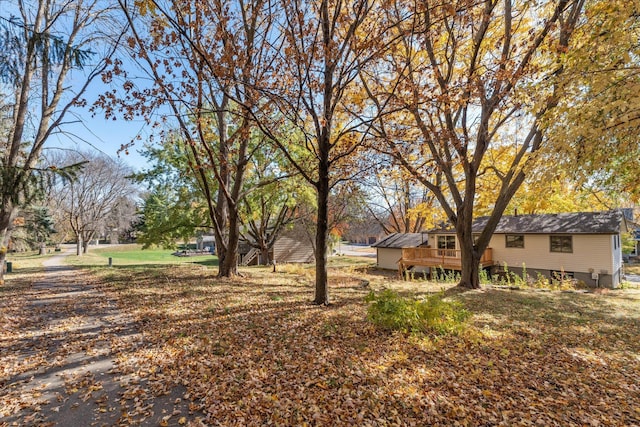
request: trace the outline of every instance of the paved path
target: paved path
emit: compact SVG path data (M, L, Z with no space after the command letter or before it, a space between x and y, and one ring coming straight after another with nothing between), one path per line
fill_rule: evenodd
M0 426L27 425L52 426L92 426L137 425L150 426L187 424L181 414L188 415L187 403L182 397L184 390L176 389L150 399L148 394L144 393L144 379L137 378L133 373L125 374L118 372L117 357L126 357L126 353L144 345L143 337L132 319L118 310L116 303L97 289L83 282L81 273L63 265L63 259L69 252L52 257L45 262L46 270L43 279L35 283L28 292L30 300L25 308L28 312L28 325L19 326L19 340L12 343L14 366L26 366L32 369L7 379L0 378L0 406L6 406L0 413ZM2 413L12 413L2 418Z

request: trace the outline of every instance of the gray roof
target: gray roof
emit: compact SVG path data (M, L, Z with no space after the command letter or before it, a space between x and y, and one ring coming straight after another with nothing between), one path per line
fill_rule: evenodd
M378 242L372 245L372 247L383 248L407 248L418 247L423 243L427 242L427 233L394 233L387 236Z
M539 234L616 234L623 230L623 216L621 211L606 211L604 212L586 212L507 216L503 216L498 224L495 233L501 234L508 233ZM480 232L486 225L489 217L478 217L473 224L473 231Z

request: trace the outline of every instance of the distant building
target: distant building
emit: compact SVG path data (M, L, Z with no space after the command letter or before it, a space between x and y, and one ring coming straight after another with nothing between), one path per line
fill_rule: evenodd
M271 251L269 253L269 262L275 260L277 264L284 263L311 263L315 261L313 236L308 231L303 224L296 224L293 228L282 231L276 240ZM240 245L239 249L240 263L243 265L250 265L265 264L264 260L260 259L262 255L258 249L245 242Z
M343 238L353 244L372 245L386 236L382 226L378 222L372 221L366 221L353 224L350 224L348 229Z

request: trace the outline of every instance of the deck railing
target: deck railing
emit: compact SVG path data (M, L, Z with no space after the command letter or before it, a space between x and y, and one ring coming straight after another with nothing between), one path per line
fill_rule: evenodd
M402 248L402 262L409 264L416 262L426 263L434 265L457 265L461 263L461 251L452 249L422 248ZM485 265L492 263L492 249L487 247L482 256L480 262Z

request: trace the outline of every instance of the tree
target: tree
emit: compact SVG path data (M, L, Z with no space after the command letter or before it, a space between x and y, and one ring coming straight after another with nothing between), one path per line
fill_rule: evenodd
M610 193L617 193L621 198L637 202L640 198L640 189L637 172L640 168L640 146L637 138L640 119L640 76L638 72L640 48L637 40L640 36L639 1L595 0L587 3L586 12L587 21L577 29L576 36L571 39L568 50L562 58L565 70L559 81L565 94L557 108L547 114L543 122L554 148L555 160L572 172L570 177L581 185L596 186Z
M56 194L54 198L57 202L56 209L62 213L63 218L75 235L77 245L76 256L87 252L90 241L112 230L115 223L109 221L118 210L120 203L135 196L135 189L130 179L131 170L120 161L113 160L108 156L86 152L84 153L66 152L61 160L62 162L75 163L86 160L88 164L74 180L66 183L60 183L51 189L51 193Z
M46 243L50 236L57 232L54 228L54 221L47 207L34 205L21 209L13 224L14 227L11 234L11 242L10 246L12 250L21 249L39 249L41 255L43 255L46 247Z
M370 175L365 184L366 188L370 195L370 201L367 206L370 214L383 229L385 233L416 233L435 226L437 221L441 221L441 210L432 193L428 190L413 176L395 165L386 165Z
M137 240L145 249L155 244L166 248L175 248L177 241L187 241L201 231L210 232L213 228L209 214L205 193L199 184L197 175L184 171L191 171L189 151L187 145L174 142L173 137L167 137L157 146L145 145L143 153L151 167L133 175L136 181L147 186L148 192L143 198L140 214L140 221L137 226L139 233ZM216 182L212 176L211 181Z
M268 256L276 242L286 228L295 221L300 219L301 207L310 207L314 203L310 187L295 173L290 170L278 149L268 144L260 144L251 160L251 165L245 184L245 191L240 211L243 227L241 231L242 241L259 250L261 263L266 265L274 261Z
M344 180L349 180L354 174L348 160L362 147L362 136L372 117L363 118L365 111L371 112L362 96L356 96L359 91L359 75L364 66L371 62L382 50L378 45L379 36L384 32L384 21L379 20L379 5L376 1L360 0L349 2L323 0L316 2L306 2L298 0L283 0L280 4L282 11L281 36L273 74L260 85L260 90L275 107L276 113L270 110L253 113L261 128L280 148L305 180L315 189L317 200L317 216L315 236L315 304L329 304L327 265L328 240L330 229L329 198L333 188ZM290 144L291 133L282 134L281 130L293 128L302 141Z
M142 210L141 234L137 240L145 245L159 244L165 247L174 247L176 240L187 240L199 233L211 232L213 226L207 214L206 194L193 174L184 174L189 170L190 154L188 148L171 140L165 140L159 147L146 146L145 155L151 162L150 168L135 175L138 181L149 185L150 193L145 198ZM278 150L267 144L258 141L251 144L254 148L240 194L242 198L239 203L240 229L242 241L260 250L262 254L261 260L267 264L270 260L268 254L283 229L292 221L301 203L307 203L309 189L294 174L287 170L287 166Z
M47 239L56 231L54 227L54 221L47 207L41 206L31 206L26 212L26 221L25 228L28 234L30 246L39 248L39 254L43 255Z
M316 304L328 303L326 260L328 225L327 199L333 185L349 176L330 177L330 171L336 170L359 146L357 132L362 131L362 120L355 121L350 108L364 109L361 98L352 102L350 95L356 92L359 69L374 57L371 53L381 24L372 15L376 5L363 0L350 4L325 1L315 4L286 0L278 4L270 2L198 2L197 8L187 1L168 4L150 0L137 2L139 13L148 19L151 37L145 41L135 27L132 13L127 14L134 33L130 44L157 86L147 91L139 91L131 81L124 83L133 104L124 106L125 115L137 110L146 116L158 98L166 102L179 125L184 141L192 147L195 160L194 173L213 172L219 186L215 203L213 193L204 188L211 207L211 217L222 254L219 275L235 275L240 187L252 150L250 140L256 126L282 149L307 181L317 189L319 210L316 243ZM291 129L303 135L302 146L297 148L290 144ZM113 111L113 101L105 99L104 104ZM125 11L130 11L124 0L120 2ZM143 108L131 106L142 100ZM299 155L308 147L307 158ZM318 167L309 169L309 161ZM163 84L170 76L171 84Z
M115 208L111 210L105 219L105 227L103 231L103 236L105 240L112 244L117 244L122 240L132 242L132 233L135 226L139 221L137 201L129 195L119 197L114 203Z
M560 60L570 47L569 41L582 18L584 0L551 0L540 2L502 0L460 1L452 2L430 1L407 5L399 2L389 12L398 23L399 41L383 67L387 71L371 78L366 85L373 100L388 92L389 81L397 84L394 101L385 122L379 120L376 133L385 143L383 149L434 194L456 232L461 251L462 265L460 287L479 288L479 261L502 215L528 173L536 164L536 154L545 147L545 136L540 126L542 116L557 106L563 94L558 88L557 79L565 70ZM472 231L479 176L495 173L500 183L488 207L489 221L476 241ZM486 163L488 149L500 145L507 145L512 152L511 161L504 170ZM508 134L518 135L514 143L509 145Z
M345 236L351 224L359 220L362 216L362 212L366 210L365 208L367 196L358 183L356 178L350 180L340 182L333 186L328 201L328 208L329 216L328 221L331 238L339 241Z
M206 211L206 204L202 202L200 193L197 199L191 198L189 193L182 187L176 188L167 186L154 188L144 199L140 214L140 223L136 226L140 233L137 238L137 242L142 244L145 249L155 244L168 249L176 247L176 241L187 242L201 230L205 228L210 229Z
M562 161L554 162L550 155L545 155L544 166L529 171L526 181L520 186L507 207L506 211L527 214L609 210L621 207L618 195L611 192L608 188L599 186L597 181L588 183L575 179L575 168ZM493 207L493 199L501 184L499 177L495 174L486 173L479 176L477 186L476 205L473 213L479 216L489 215ZM485 160L486 164L504 171L513 161L513 152L507 145L488 149Z
M173 141L189 149L190 160L188 172L197 178L197 182L205 196L205 201L216 238L216 246L219 258L219 276L229 277L237 274L237 251L240 234L239 205L243 197L242 190L247 165L255 149L255 128L247 112L260 106L254 88L271 64L269 58L264 54L271 43L271 3L263 1L246 3L242 1L230 2L204 1L193 4L187 0L174 2L144 1L131 5L124 0L120 0L120 4L132 29L129 45L134 59L152 77L153 87L138 89L119 66L110 73L124 76L125 96L119 99L111 94L105 95L99 105L107 109L107 115L111 116L121 107L125 112L125 118L138 113L149 120L159 107L165 107L162 120L169 120L180 135Z
M113 9L107 2L74 0L69 1L41 0L34 2L18 0L14 2L2 2L1 6L6 15L0 16L0 79L2 83L2 92L7 95L9 110L6 117L10 117L9 131L0 141L0 265L4 262L11 225L19 207L28 205L37 195L37 188L41 182L38 178L38 168L45 142L64 126L66 117L71 109L86 104L83 96L90 84L106 66L118 42L117 37L121 32L117 20L113 19ZM3 276L0 268L0 281ZM77 71L72 77L72 70Z

